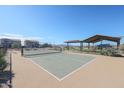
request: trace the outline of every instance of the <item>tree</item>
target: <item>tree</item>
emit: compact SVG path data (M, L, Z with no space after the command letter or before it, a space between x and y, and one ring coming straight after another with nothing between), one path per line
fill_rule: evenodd
M47 43L44 43L42 46L43 48L48 47L52 47L52 45Z

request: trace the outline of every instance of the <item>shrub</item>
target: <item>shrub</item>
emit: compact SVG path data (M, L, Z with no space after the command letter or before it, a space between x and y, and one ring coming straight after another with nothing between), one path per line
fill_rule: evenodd
M0 55L0 71L2 71L7 67L7 63L6 60L5 60L3 55Z
M113 48L109 48L107 49L103 49L100 53L101 55L110 56L116 56L118 54L118 50L117 50Z

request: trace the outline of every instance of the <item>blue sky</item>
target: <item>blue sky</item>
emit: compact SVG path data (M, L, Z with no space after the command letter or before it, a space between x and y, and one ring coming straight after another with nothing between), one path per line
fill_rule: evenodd
M32 37L40 39L43 42L53 43L57 43L61 44L62 43L66 40L83 39L88 38L86 37L92 36L96 34L100 34L114 36L124 36L124 6L47 6L43 5L45 6L0 6L0 34L10 34L15 36Z

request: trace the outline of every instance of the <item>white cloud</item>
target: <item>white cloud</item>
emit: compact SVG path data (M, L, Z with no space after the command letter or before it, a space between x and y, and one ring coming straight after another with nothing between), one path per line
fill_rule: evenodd
M18 37L22 37L24 35L17 34L13 34L5 33L0 35L5 36L11 37L12 36Z
M22 35L14 34L2 34L1 33L0 38L4 38L15 39L20 39L24 37Z
M16 39L20 39L22 42L22 44L24 44L24 40L35 40L42 41L44 39L40 37L35 37L37 36L33 37L35 36L30 36L30 37L18 34L14 34L4 33L5 34L1 34L0 37L1 38Z
M23 39L34 40L42 40L44 38L38 37L34 36L36 37L32 36L30 36L30 37L18 34L10 34L6 33L8 34L2 34L1 33L0 38L6 38L15 39L19 39L23 40L21 39L25 40Z

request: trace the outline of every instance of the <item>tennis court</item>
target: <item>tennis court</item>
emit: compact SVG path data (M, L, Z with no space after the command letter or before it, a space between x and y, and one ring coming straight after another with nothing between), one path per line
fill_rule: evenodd
M79 69L86 64L87 64L92 61L95 57L87 55L79 55L75 54L61 53L52 53L50 54L34 55L30 56L26 56L24 57L28 58L34 63L39 66L53 76L57 79L59 80L63 80L66 77L74 72Z

